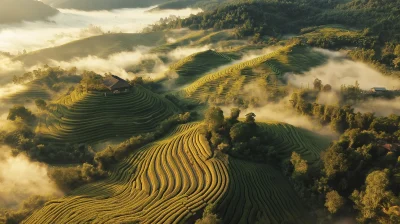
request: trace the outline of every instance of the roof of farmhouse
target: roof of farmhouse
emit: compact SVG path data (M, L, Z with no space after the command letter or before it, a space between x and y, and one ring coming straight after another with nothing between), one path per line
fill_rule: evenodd
M108 75L103 78L103 83L107 88L111 89L126 88L130 87L130 84L125 80L117 76L113 75Z

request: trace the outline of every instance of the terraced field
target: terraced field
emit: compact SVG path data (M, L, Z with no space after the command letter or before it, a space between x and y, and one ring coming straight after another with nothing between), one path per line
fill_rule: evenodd
M273 167L266 164L259 164L230 158L226 161L214 157L206 139L200 133L200 122L182 125L171 131L169 135L158 141L147 145L136 151L117 166L110 177L105 180L84 186L76 190L70 195L64 198L48 202L45 206L26 219L24 223L148 223L184 223L196 214L200 213L208 204L213 203L217 204L217 214L227 223L282 223L286 221L291 221L297 223L308 223L306 208L280 172ZM296 150L305 151L307 144L297 144ZM288 139L295 139L292 132L288 132ZM271 129L283 129L278 125L271 125ZM287 152L292 149L281 148Z
M227 191L219 204L217 211L219 215L223 218L223 223L287 223L306 224L308 219L306 216L307 211L303 204L299 198L288 183L284 176L275 168L266 164L261 164L253 163L232 158L230 157L228 166L230 183Z
M55 103L49 106L49 113L43 116L37 131L44 138L51 142L86 143L113 138L131 137L132 135L154 131L162 121L180 110L173 104L164 98L137 85L130 93L112 94L108 94L104 97L104 93L96 92L90 93L74 91L69 95L62 98Z
M250 83L263 83L259 80L263 80L269 85L276 85L276 82L270 82L277 79L281 82L285 82L283 75L287 72L301 73L315 66L317 66L325 62L326 58L325 56L308 48L295 45L288 45L268 54L224 68L218 71L207 74L197 80L180 92L180 95L185 98L201 102L205 102L211 98L221 99L238 97L245 93L243 88Z
M268 123L261 126L268 134L270 140L270 144L274 146L277 150L279 154L277 155L281 158L289 158L292 152L294 151L300 154L302 158L306 159L310 163L312 164L320 161L320 153L330 145L331 139L325 136L321 136L304 129L298 128L288 124L282 123Z
M230 57L212 50L205 51L193 54L171 65L169 71L165 74L168 76L174 76L178 75L178 77L173 80L177 85L181 85L189 83L198 78L203 74L213 69L233 61Z

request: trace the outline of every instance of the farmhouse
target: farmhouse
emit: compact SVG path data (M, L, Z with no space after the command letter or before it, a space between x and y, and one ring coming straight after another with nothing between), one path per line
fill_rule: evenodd
M386 92L387 91L386 88L382 87L373 87L372 89L371 87L371 92L378 93Z
M103 80L103 84L111 91L113 92L118 91L128 91L131 87L131 86L128 82L117 76L113 75L106 75Z

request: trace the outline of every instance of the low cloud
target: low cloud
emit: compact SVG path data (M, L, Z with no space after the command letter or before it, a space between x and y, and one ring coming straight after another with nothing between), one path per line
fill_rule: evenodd
M338 137L337 133L333 132L329 127L321 125L317 122L304 115L301 115L294 111L290 104L288 96L277 103L268 103L263 106L259 107L254 107L245 109L241 109L241 117L244 118L246 114L252 112L256 114L256 121L268 121L281 122L289 124L298 127L303 128L316 133L334 138ZM229 114L232 107L222 107L225 115Z
M149 8L122 9L107 11L84 11L64 9L59 9L61 13L49 18L50 23L45 21L35 22L24 22L20 24L4 25L0 25L0 51L10 52L15 54L24 50L31 51L63 44L79 39L95 35L99 35L105 32L120 33L118 32L131 33L139 32L144 28L159 21L160 18L164 18L173 15L183 18L187 17L191 14L196 14L202 11L201 9L160 10L149 12Z
M0 208L14 208L18 207L20 202L25 200L31 196L37 195L42 196L61 196L62 194L55 184L47 175L47 165L40 163L30 161L25 155L21 154L13 156L11 152L11 149L5 146L0 146Z
M0 86L11 81L13 76L21 73L24 72L25 69L23 63L19 61L14 61L10 58L7 56L0 54ZM1 98L1 94L0 96Z
M352 61L348 59L345 59L343 53L320 49L313 49L330 57L327 63L312 69L304 74L287 74L286 76L289 83L297 87L306 86L308 85L313 86L313 81L317 78L322 80L323 84L330 84L334 90L340 90L341 85L354 85L356 81L359 83L361 89L367 90L373 87L385 87L388 89L396 88L396 89L400 88L400 80L382 74L378 71L365 63Z
M400 113L400 97L395 97L397 98L389 100L385 99L372 99L361 103L354 106L356 112L362 112L360 113L370 112L374 113L379 116L388 116L392 114L396 114L399 115Z

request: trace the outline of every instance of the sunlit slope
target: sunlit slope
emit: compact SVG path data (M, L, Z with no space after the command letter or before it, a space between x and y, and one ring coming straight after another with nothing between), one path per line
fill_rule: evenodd
M173 38L175 39L169 43L164 44L156 47L151 52L158 53L167 53L172 50L176 49L180 47L203 47L207 46L211 48L217 48L221 42L229 41L236 39L232 30L215 31L209 30L188 31L182 30L184 31L179 31L175 30L170 32L167 36L176 36L176 33L183 33L180 37Z
M270 144L278 151L278 155L281 159L285 159L290 158L292 152L296 152L300 154L302 158L307 160L311 164L315 163L320 161L320 155L323 150L327 149L331 141L331 139L325 136L319 135L307 130L301 128L297 128L291 125L284 123L276 123L273 122L259 126L264 129L268 134L270 140Z
M133 135L154 131L162 121L179 111L170 101L139 86L135 86L131 92L104 96L104 93L96 92L90 93L74 91L69 95L61 99L56 103L50 106L49 112L42 116L40 124L36 131L44 138L51 142L85 143L114 138L129 137Z
M84 39L71 42L60 46L38 50L15 58L15 60L19 60L28 65L33 65L37 63L45 63L49 60L68 61L76 57L84 57L91 56L106 57L114 53L125 51L132 51L135 46L146 46L151 47L165 42L165 37L163 32L154 32L150 33L133 33L131 34L125 33L107 34L91 37Z
M209 71L218 67L232 62L231 58L225 55L212 50L205 51L193 54L171 65L166 75L175 79L173 80L176 84L180 85L189 83L208 71Z
M214 157L206 139L200 132L200 123L191 123L179 126L167 136L134 152L131 156L117 166L108 179L81 187L65 198L48 202L45 206L27 219L24 223L131 223L135 222L146 223L183 223L196 214L201 213L203 208L211 203L215 203L217 207L217 214L227 223L254 223L258 220L262 223L282 223L289 220L296 223L306 223L306 208L281 172L269 165L256 163L230 158L224 162Z
M222 161L213 158L207 142L199 133L196 124L190 124L182 127L166 139L149 145L139 150L120 164L111 177L104 181L85 186L77 190L69 197L47 203L46 206L27 219L25 223L131 223L137 221L144 223L180 223L210 203L217 201L227 189L228 183L228 170Z
M326 57L320 53L314 51L310 48L296 45L290 45L281 48L271 53L243 62L238 63L215 72L207 74L195 81L184 89L180 94L183 97L203 102L208 100L211 97L216 99L221 98L233 98L245 94L244 87L248 84L259 85L265 88L268 86L275 85L280 82L285 82L283 75L288 72L301 73L321 64L325 62Z

